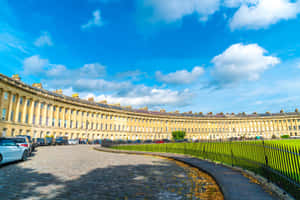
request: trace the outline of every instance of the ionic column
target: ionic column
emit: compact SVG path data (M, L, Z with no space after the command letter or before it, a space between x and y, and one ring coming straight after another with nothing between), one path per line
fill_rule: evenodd
M48 126L52 126L53 120L53 105L50 105L50 118L49 116L50 120L50 125ZM49 123L49 120L48 121Z
M61 127L64 128L65 120L65 109L66 108L62 107L62 120Z
M56 111L55 116L55 120L54 127L58 127L59 119L59 111L60 107L58 106L56 106L56 110L55 113Z
M37 113L35 123L36 125L40 125L40 113L41 107L41 103L40 100L37 104Z
M43 110L44 109L42 113L42 125L45 126L46 126L46 124L47 112L48 106L45 102L44 106Z
M24 95L23 99L24 105L23 106L22 115L21 122L24 123L25 123L26 119L27 109L27 99Z
M14 120L16 122L18 122L19 113L20 103L20 95L17 95L16 104L17 102L16 106Z
M35 103L34 99L29 100L32 102L30 102L29 115L29 119L28 123L31 124L33 124L33 120L34 108L34 101Z

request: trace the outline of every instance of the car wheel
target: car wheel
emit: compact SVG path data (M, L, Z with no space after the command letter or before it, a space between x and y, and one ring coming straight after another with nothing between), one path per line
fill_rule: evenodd
M26 149L23 153L22 158L23 161L27 160L28 155L28 151Z

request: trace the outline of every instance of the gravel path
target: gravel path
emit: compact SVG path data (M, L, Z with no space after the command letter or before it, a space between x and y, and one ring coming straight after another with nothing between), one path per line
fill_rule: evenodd
M0 199L6 200L15 199L26 199L30 200L41 199L45 200L60 199L87 199L91 200L122 199L199 199L222 199L222 197L216 197L218 188L212 182L210 178L196 170L181 164L169 160L156 157L135 155L117 154L92 150L93 146L85 145L76 145L74 146L64 146L40 147L36 153L25 162L20 162L7 165L0 167Z

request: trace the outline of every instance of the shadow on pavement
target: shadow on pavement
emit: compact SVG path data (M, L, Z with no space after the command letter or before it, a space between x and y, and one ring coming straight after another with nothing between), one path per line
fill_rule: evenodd
M0 199L6 200L13 199L41 199L45 200L64 199L88 199L90 200L123 199L198 199L192 198L194 192L199 189L204 192L206 182L202 180L204 186L200 187L195 187L187 169L178 166L171 162L160 161L149 165L127 165L113 166L105 168L97 168L87 173L82 175L75 179L64 180L51 174L45 173L40 173L34 170L17 165L13 165L0 168Z

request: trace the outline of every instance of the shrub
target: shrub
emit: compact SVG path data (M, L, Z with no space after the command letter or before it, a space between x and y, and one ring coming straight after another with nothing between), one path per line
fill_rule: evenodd
M173 139L176 140L183 140L185 136L186 132L185 134L185 131L173 131L172 134Z
M281 138L285 139L291 137L288 135L282 135Z

